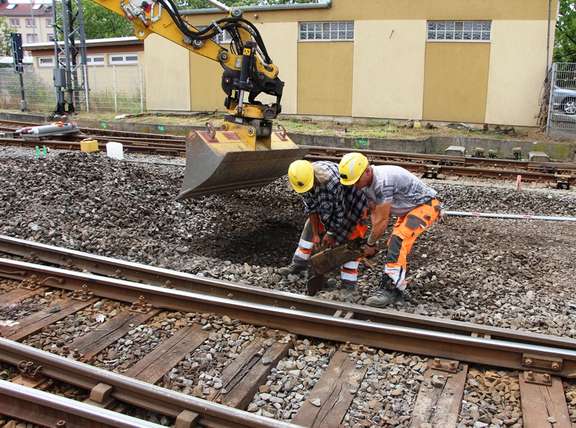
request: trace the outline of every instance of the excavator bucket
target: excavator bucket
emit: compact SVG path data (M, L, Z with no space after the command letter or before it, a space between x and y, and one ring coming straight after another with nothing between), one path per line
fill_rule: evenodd
M283 132L273 132L271 137L270 148L258 143L254 147L250 147L243 142L237 132L227 131L205 130L207 131L192 131L189 135L186 142L187 161L183 185L178 199L192 198L209 194L230 191L250 187L262 186L286 174L290 163L298 159L302 159L306 153L306 149L301 149Z

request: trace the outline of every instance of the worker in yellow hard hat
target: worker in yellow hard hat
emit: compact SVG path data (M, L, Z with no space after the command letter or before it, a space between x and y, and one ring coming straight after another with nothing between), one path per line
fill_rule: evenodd
M387 243L388 251L383 275L378 292L366 300L366 304L378 307L384 307L401 299L406 286L407 258L417 238L440 218L441 206L436 196L438 193L404 168L389 165L375 166L370 165L368 159L362 153L349 153L344 155L339 164L340 181L343 185L363 190L367 196L370 209L372 228L364 249L365 256L369 257L377 253L377 243L386 231L390 217L396 215L397 219Z
M297 247L290 265L279 270L282 275L297 274L307 270L310 258L315 246L330 247L341 244L352 239L363 238L368 230L362 219L366 218L367 200L363 192L357 189L344 186L340 183L337 163L321 161L312 163L305 160L297 160L290 165L288 171L288 178L292 189L302 197L305 212L308 216ZM341 284L346 290L355 291L358 278L358 261L351 261L341 266Z

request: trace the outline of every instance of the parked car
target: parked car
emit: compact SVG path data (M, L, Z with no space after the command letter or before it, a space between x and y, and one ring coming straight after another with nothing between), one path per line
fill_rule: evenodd
M563 111L565 114L572 115L576 114L576 89L564 88L559 87L555 87L553 94L553 106L554 110Z

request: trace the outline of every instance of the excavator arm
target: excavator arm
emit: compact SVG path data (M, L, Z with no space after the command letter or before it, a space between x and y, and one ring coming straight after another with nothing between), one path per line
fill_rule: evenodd
M204 131L192 131L187 140L187 166L180 198L199 196L205 194L265 184L286 173L289 163L305 154L288 138L285 131L273 132L273 120L281 113L281 101L284 83L278 76L279 70L273 63L258 29L243 17L240 9L230 9L216 0L208 0L219 7L227 9L228 15L203 28L194 28L181 16L173 0L93 0L98 4L128 19L133 23L135 35L141 39L155 33L197 54L217 62L223 67L222 88L226 95L224 105L228 111L222 129L217 130L211 127ZM213 41L216 36L226 31L232 40L228 48ZM275 97L275 102L266 104L256 98L263 93Z
M240 9L231 9L228 16L219 20L200 30L188 24L179 13L173 0L94 0L95 2L120 15L124 16L133 23L135 35L142 40L153 32L197 54L218 62L224 69L222 86L227 95L225 106L239 116L246 117L274 119L280 112L280 101L284 84L278 77L278 67L273 64L258 30L253 24L243 18ZM252 104L261 92L277 97L277 103L262 108L260 103L245 105L241 92L248 93ZM213 41L214 37L223 32L230 34L232 41L229 50Z

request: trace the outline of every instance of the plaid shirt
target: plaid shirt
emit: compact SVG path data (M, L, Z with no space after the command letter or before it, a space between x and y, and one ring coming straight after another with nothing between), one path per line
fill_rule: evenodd
M345 241L347 236L357 224L361 222L363 214L367 207L367 199L363 191L357 189L353 186L345 186L340 183L340 178L337 163L324 161L314 162L315 170L319 167L323 169L327 178L326 182L322 182L315 177L315 185L310 191L302 194L306 215L313 213L318 214L326 230L334 234L335 239L337 243L341 243Z

